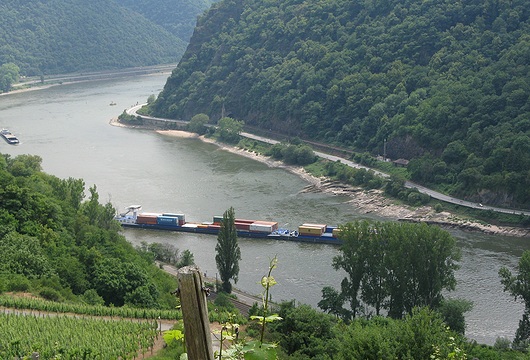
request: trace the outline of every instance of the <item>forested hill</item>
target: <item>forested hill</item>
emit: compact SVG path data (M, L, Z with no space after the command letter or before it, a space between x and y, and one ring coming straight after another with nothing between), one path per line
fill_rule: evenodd
M112 69L172 63L177 63L184 52L186 43L158 25L152 23L143 16L117 4L114 0L37 0L33 1L3 0L0 4L0 64L13 63L19 67L21 75L33 75L63 73L92 70Z
M188 44L197 20L197 16L201 14L209 8L217 0L116 0L116 2L131 9L132 10L143 15L148 19L162 27Z
M529 9L527 1L480 0L452 1L389 0L385 1L226 0L214 5L199 21L185 55L150 110L153 115L176 118L188 118L202 112L217 120L223 112L253 125L350 147L356 150L383 154L383 140L387 139L387 155L393 159L402 158L411 160L409 168L412 179L427 184L441 184L451 193L488 203L530 207L530 48Z

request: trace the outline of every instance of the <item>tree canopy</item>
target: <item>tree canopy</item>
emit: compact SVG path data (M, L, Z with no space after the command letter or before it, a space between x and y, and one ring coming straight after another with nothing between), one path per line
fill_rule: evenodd
M89 187L89 198L85 200L85 185L82 179L60 179L41 171L41 160L39 156L23 155L15 157L0 155L0 291L15 291L24 290L46 292L54 292L62 300L112 304L116 306L128 305L136 307L169 307L175 305L175 299L169 294L176 286L175 281L155 266L153 258L148 259L135 250L119 232L119 225L114 221L115 209L109 204L100 204L96 186Z
M29 1L5 0L0 5L0 65L14 62L20 69L20 74L29 76L113 69L173 63L177 63L184 51L186 42L139 14L113 1L96 0L92 1L71 0ZM199 12L182 13L182 17L194 19Z
M517 269L517 274L513 274L505 267L503 267L499 270L499 274L504 290L514 297L515 300L522 300L525 306L525 308L522 319L521 319L513 341L515 347L527 351L530 344L530 251L525 251L520 260Z
M229 280L233 279L236 284L238 280L239 270L239 260L241 260L241 253L237 239L237 231L235 225L235 211L231 206L223 215L215 249L216 250L216 254L215 258L222 284L222 290L231 294L232 286Z
M411 313L415 307L429 307L434 309L442 303L442 290L453 290L456 284L454 272L458 267L459 254L454 238L447 232L437 227L424 224L358 221L344 225L340 228L343 245L339 248L340 252L333 260L333 268L344 270L347 276L342 280L340 294L329 289L323 291L325 298L318 304L321 308L337 315L354 317L367 305L375 310L375 315L380 315L381 310L385 309L390 317L399 318ZM351 314L339 308L340 301L348 301Z
M525 1L419 1L298 1L227 0L215 4L199 21L186 52L150 111L153 115L187 120L197 113L205 113L215 121L225 113L250 125L285 134L319 140L375 155L382 153L385 139L387 156L393 159L404 158L410 160L410 176L415 181L443 186L448 192L484 203L526 207L530 204L530 90L528 77L530 64L529 10Z
M12 63L8 63L0 66L0 92L6 92L11 90L11 86L19 80L20 74L19 75L20 69L16 64Z
M216 1L210 0L116 0L116 2L136 12L141 14L153 22L161 26L166 30L176 36L184 42L188 43L191 36L197 20L197 16L200 15Z

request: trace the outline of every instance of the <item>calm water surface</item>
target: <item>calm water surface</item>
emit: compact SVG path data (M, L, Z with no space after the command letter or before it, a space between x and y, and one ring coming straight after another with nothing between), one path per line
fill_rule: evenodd
M109 120L137 102L144 102L150 94L159 94L168 76L159 74L134 78L74 84L0 97L0 127L10 128L21 140L19 147L0 142L0 152L13 155L32 154L42 156L44 171L62 178L84 178L87 187L96 185L102 202L109 200L120 210L131 204L141 204L146 212L185 212L188 221L209 221L213 215L221 215L230 205L236 209L236 217L278 221L281 226L294 228L305 221L334 225L365 217L349 204L347 197L300 193L307 183L284 170L270 168L258 162L231 154L196 140L170 137L147 131L109 126ZM497 274L502 265L514 270L523 251L528 248L528 239L522 239L455 232L463 256L460 269L457 273L458 289L446 295L474 301L474 309L467 314L467 336L481 343L493 344L497 337L513 337L524 307L504 293ZM272 288L273 300L296 300L316 307L324 285L339 288L343 274L332 269L331 263L338 250L333 246L263 240L239 239L242 255L240 279L236 286L253 294L262 291L258 281L266 272L271 258L278 255L279 265L274 275L280 284ZM123 233L131 243L152 242L169 242L182 250L189 249L203 272L212 277L216 275L215 252L216 237L190 234L128 229Z

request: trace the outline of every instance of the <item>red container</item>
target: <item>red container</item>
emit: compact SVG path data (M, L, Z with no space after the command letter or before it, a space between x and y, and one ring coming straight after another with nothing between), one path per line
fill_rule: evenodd
M141 215L138 215L136 220L137 224L149 224L156 225L157 223L157 216L151 215L145 215L139 214Z
M243 223L235 222L235 225L236 229L241 230L249 231L250 229L250 223Z

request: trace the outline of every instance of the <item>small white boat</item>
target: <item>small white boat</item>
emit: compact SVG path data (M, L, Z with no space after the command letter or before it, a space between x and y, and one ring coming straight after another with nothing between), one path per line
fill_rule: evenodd
M8 130L7 129L3 129L0 131L0 135L4 138L7 143L14 145L19 144L19 139Z

